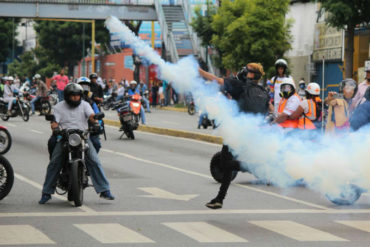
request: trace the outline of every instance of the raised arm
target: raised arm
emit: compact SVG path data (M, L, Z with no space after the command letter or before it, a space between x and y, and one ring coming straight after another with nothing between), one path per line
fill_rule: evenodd
M222 86L224 83L224 79L216 76L199 68L200 69L198 69L201 76L206 79L211 81L215 81Z

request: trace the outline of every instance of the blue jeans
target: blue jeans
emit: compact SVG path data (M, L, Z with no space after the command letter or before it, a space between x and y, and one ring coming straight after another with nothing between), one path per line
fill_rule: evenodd
M115 100L115 101L119 101L123 100L124 96L125 95L118 95Z
M87 140L90 147L87 152L86 159L86 165L89 172L96 192L99 193L106 191L110 189L109 183L105 175L96 151L91 141ZM62 142L58 142L54 148L50 162L48 166L44 184L42 192L48 194L52 194L55 192L56 184L59 175L63 165L63 160L65 160L65 155L63 151Z
M57 89L58 96L59 102L63 101L64 99L64 91L62 90Z
M40 99L42 98L40 96L36 96L36 97L32 99L30 103L31 105L32 113L35 113L35 102Z
M99 151L101 147L100 136L98 135L90 135L90 139L97 153L99 153Z
M150 107L149 100L147 98L143 97L142 96L143 101L144 101L148 112L150 112Z

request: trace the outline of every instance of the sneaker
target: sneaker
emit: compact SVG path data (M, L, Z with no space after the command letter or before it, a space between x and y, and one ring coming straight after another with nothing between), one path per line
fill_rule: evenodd
M218 209L222 208L223 204L222 201L216 198L212 200L205 205L207 207L211 209Z
M43 193L41 199L40 198L39 204L44 204L50 200L51 199L51 195L49 194Z
M199 125L198 124L197 129L200 129L201 126Z
M111 194L110 190L106 190L108 191L105 191L100 194L100 198L102 198L108 200L113 200L116 198Z
M30 115L33 116L31 115L35 115L35 112L32 112Z

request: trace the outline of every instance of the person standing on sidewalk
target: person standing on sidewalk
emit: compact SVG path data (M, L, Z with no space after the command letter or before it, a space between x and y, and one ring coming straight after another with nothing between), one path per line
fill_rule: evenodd
M367 89L370 85L370 66L369 66L365 68L366 76L364 81L358 85L358 90L354 97L350 106L350 111L352 111L356 108L361 104L365 102L366 100L364 96Z
M63 101L64 99L64 94L63 92L65 87L69 82L68 76L65 75L65 70L63 69L61 69L60 74L53 77L52 80L52 84L56 85L58 96L59 102Z
M239 106L241 112L248 113L255 113L266 114L268 113L270 97L267 91L261 86L258 83L264 74L263 66L259 63L250 63L237 74L237 79L225 78L220 78L199 68L200 75L206 79L212 81L216 81L219 85L223 86L225 92L231 95L232 99L236 100ZM235 171L240 171L240 162L234 158L227 145L223 145L220 159L223 176L221 185L218 193L216 197L206 204L207 208L216 209L222 208L224 199L231 182L232 174Z

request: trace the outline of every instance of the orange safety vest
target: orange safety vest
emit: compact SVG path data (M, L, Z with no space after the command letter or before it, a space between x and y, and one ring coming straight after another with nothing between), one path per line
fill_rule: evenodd
M298 124L299 120L297 119L291 120L293 119L288 119L278 125L282 126L280 127L287 128L298 128ZM288 99L284 98L282 98L279 103L278 112L278 113L282 113L284 110L287 103ZM299 95L295 93L295 94L290 97L296 96L300 99Z
M303 113L299 120L298 128L301 129L316 129L316 127L313 122L317 118L316 113L316 103L311 99L309 99L308 101L307 99L309 110L307 114Z

